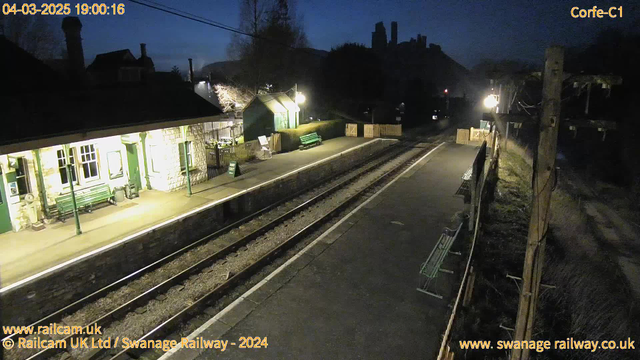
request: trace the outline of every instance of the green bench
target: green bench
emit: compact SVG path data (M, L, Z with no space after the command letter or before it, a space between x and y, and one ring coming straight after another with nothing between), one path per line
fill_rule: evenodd
M321 144L322 142L322 138L315 132L301 136L300 137L301 144L299 148L302 150L302 149L316 145Z
M419 287L416 289L420 292L442 299L444 297L436 293L431 289L437 281L439 273L441 272L453 274L453 271L441 268L447 254L452 253L458 255L462 254L451 252L450 250L464 222L461 222L456 231L445 227L436 245L433 249L428 258L422 265L419 273L421 277Z
M91 212L93 208L93 205L105 202L113 203L113 195L108 184L103 184L95 186L75 191L76 203L78 210L83 210L87 212ZM73 214L73 201L71 193L60 196L56 198L56 205L58 212L58 217L60 221L64 222L67 215Z

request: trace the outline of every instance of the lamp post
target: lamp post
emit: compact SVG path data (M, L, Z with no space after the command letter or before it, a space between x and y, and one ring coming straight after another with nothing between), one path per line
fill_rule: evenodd
M305 102L306 101L306 97L300 92L298 92L298 88L297 83L296 83L293 88L294 94L294 101L299 110L298 113L299 113L303 111L303 108L298 105L301 104ZM296 123L296 127L300 125L300 115L298 114L297 116Z
M78 211L76 199L74 189L74 184L72 164L70 162L69 151L70 149L68 144L64 145L66 168L68 181L70 186L70 191L72 200L73 210L75 220L76 230L76 235L82 234L82 230L81 230Z
M446 115L449 115L449 94L448 89L445 89L444 91L446 103Z
M492 111L498 104L498 96L493 94L491 94L484 99L483 104L484 106Z

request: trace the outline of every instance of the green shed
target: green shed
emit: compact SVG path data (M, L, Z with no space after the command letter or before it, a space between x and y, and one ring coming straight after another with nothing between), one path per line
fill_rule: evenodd
M243 111L243 129L245 141L256 140L260 135L270 136L270 134L283 129L291 129L296 128L299 124L299 108L291 98L284 93L274 93L270 94L264 94L255 96L245 107Z

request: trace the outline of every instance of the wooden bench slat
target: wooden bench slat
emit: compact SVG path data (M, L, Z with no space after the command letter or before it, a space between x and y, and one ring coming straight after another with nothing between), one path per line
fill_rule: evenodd
M301 136L300 135L300 139L302 146L307 145L309 145L317 143L321 143L322 139L316 132L311 133Z
M76 199L76 204L78 208L85 208L102 202L109 201L113 196L113 195L108 184L103 184L93 187L79 190L74 192ZM73 199L70 193L59 196L56 199L56 206L58 209L58 217L62 219L66 215L73 212Z
M461 222L456 231L448 228L444 229L441 235L426 261L422 265L419 274L427 278L426 282L416 290L439 298L443 297L430 291L429 290L429 286L433 280L437 279L440 271L446 271L441 269L441 267L455 240L463 224Z

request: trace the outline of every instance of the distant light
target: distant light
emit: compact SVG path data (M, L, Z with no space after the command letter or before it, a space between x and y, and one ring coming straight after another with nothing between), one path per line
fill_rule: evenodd
M432 119L435 120L439 119L438 118L438 116L436 115L432 115Z
M483 102L484 106L487 108L493 108L497 106L499 102L498 103L498 99L496 95L488 95Z
M444 93L448 93L448 89L446 89L445 88Z
M295 100L296 104L300 104L305 102L306 98L302 93L298 92L295 97Z
M205 84L205 81L201 81L197 84L201 85Z

